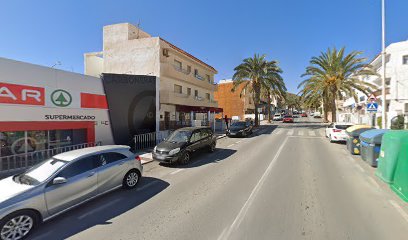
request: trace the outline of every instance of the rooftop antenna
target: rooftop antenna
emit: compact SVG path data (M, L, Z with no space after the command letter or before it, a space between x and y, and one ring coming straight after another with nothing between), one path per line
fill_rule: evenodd
M141 23L140 22L140 18L139 21L137 25L138 29L137 35L137 39L139 39L140 27Z
M56 62L50 67L53 68L57 66L60 66L61 64L61 62L59 61Z

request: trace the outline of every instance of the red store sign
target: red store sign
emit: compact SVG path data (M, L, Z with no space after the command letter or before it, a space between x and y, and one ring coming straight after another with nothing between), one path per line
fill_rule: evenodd
M24 85L11 84L7 83L0 82L0 103L15 104L32 105L36 105L45 106L45 89L40 87L36 87Z

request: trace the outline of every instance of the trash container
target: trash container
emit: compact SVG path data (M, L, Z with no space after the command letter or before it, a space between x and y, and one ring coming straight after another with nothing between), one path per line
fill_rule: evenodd
M400 130L390 130L383 135L381 146L380 154L378 158L376 175L386 183L392 184L394 180L394 176L398 158L400 151L402 151L402 144L404 140L408 138L408 131Z
M380 151L381 146L381 142L383 135L389 130L379 129L371 129L373 130L368 130L360 134L360 143L361 141L360 150L361 158L372 166L375 167L377 166L377 161Z
M394 178L392 183L390 185L391 189L401 198L405 201L408 202L408 136L407 136L403 138L402 138L400 143L400 147L398 152L397 161L395 168Z
M347 149L349 150L351 154L355 155L359 155L360 153L360 144L359 135L363 132L374 128L368 125L355 125L346 129L346 132L348 136L347 139Z

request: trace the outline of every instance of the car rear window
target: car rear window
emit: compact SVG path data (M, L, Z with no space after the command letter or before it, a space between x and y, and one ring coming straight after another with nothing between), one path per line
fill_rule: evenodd
M344 130L353 125L336 125L335 127L336 129L340 129Z

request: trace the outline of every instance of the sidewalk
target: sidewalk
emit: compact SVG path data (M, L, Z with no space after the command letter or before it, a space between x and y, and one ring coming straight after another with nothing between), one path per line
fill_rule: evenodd
M153 149L144 149L146 150L139 151L134 154L138 155L141 159L142 166L143 165L149 163L153 161L152 157L152 153ZM215 135L217 136L217 140L226 137L226 134L224 133L216 133Z

